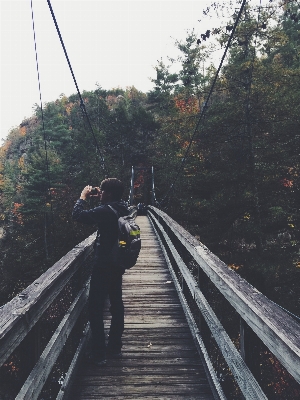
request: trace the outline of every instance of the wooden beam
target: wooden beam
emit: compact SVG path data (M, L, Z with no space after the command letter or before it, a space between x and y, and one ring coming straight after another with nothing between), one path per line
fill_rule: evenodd
M247 400L267 400L267 398L256 380L225 330L207 301L203 295L191 273L181 258L162 226L155 217L152 216L154 222L163 236L179 268L182 275L186 282L189 289L208 325L217 343L243 394ZM185 308L188 306L183 303L183 307Z
M86 287L81 290L67 312L47 345L40 358L31 372L16 398L16 400L36 400L41 392L46 381L55 363L81 312L87 300L89 287L87 284Z
M89 255L92 251L96 234L95 233L76 246L23 291L0 309L0 367L4 363L17 346L21 343L24 338L36 323L44 312L49 306Z
M153 215L155 214L167 225L189 252L214 284L245 321L294 378L300 383L300 327L298 323L278 306L272 302L260 292L232 270L206 247L198 241L165 213L153 207L149 206L149 213Z
M152 224L153 228L156 233L161 246L171 275L177 291L180 301L188 323L191 332L199 354L200 354L203 364L205 368L207 377L209 382L215 399L220 400L226 400L226 398L219 381L217 377L209 356L206 349L196 323L181 288L169 257L164 245L159 236L153 221L150 220ZM180 261L181 267L183 267L183 260Z
M76 376L76 374L79 368L79 364L91 335L90 324L88 323L85 329L83 336L80 341L77 349L71 363L62 385L58 394L55 400L62 400L68 397L72 384Z

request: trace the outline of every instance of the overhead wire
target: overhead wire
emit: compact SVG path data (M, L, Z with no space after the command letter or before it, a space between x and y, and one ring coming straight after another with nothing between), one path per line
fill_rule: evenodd
M107 176L108 174L108 170L106 165L104 159L102 152L99 145L95 134L89 117L82 97L75 77L65 46L60 31L50 0L47 0L48 5L59 37L69 68L76 88L80 101L80 106L84 116L85 116L87 121L94 140L97 151L101 160L102 167L106 174Z
M237 26L243 10L247 0L243 0L243 1L229 38L224 52L219 65L212 84L208 95L205 102L198 120L195 127L194 132L190 140L189 144L187 148L184 156L179 167L176 175L167 193L163 199L159 204L163 206L166 202L167 199L174 188L177 181L182 170L191 148L193 142L195 138L200 124L206 112L210 98L217 80L219 73L221 69L228 50L229 48Z
M36 37L34 19L33 4L31 0L31 9L32 25L34 41L35 54L36 66L38 82L39 97L42 122L42 126L44 146L45 153L46 175L46 179L48 186L46 192L49 199L50 207L52 222L53 224L53 201L51 191L51 181L50 174L49 161L47 145L47 141L45 129L45 123L43 107L42 100L41 88L39 68L37 49ZM49 259L47 238L46 234L47 230L47 215L45 211L45 245L46 259ZM47 204L47 199L46 202Z
M270 303L271 301L272 303L280 308L289 315L295 320L299 323L300 323L300 317L297 315L293 313L281 306L277 303L269 299Z

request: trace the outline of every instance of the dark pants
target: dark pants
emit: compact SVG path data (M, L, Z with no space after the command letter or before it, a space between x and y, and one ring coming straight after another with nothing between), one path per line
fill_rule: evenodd
M94 260L93 270L90 283L89 304L89 315L92 334L92 351L94 356L103 356L105 353L105 338L103 316L105 301L108 295L110 301L111 323L109 334L108 347L115 350L120 350L122 346L122 342L121 339L124 328L124 307L122 299L122 272L110 265L105 259L96 257Z

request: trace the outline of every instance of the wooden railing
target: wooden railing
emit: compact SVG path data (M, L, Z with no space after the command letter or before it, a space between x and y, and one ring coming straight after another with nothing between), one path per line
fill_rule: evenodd
M88 296L91 265L89 258L92 252L96 233L94 233L70 251L29 286L0 309L0 397L5 395L7 399L37 399L41 396L47 398L53 398L54 391L57 400L67 397L78 362L88 341L90 331L85 308ZM136 217L137 211L136 207L130 207L130 214Z
M300 325L278 306L269 300L232 270L165 213L153 207L149 207L148 215L159 238L192 333L210 380L216 399L234 398L236 400L241 398L262 400L268 398L265 390L266 382L262 382L260 369L262 352L261 341L293 378L297 386L300 381ZM95 233L73 249L16 297L0 309L0 373L3 384L6 375L15 385L8 389L15 399L36 399L51 392L51 398L62 399L67 397L78 362L86 345L89 334L89 327L84 310L88 294L89 278L88 258L92 251ZM234 312L232 319L218 315L220 309L219 304L228 303ZM234 377L236 383L228 392L228 378ZM238 320L237 328L233 328L233 320ZM222 299L217 302L218 295Z
M16 385L25 377L25 381L15 399L37 399L41 392L68 338L82 311L87 299L88 289L88 282L80 279L85 275L82 270L85 261L92 251L95 233L78 245L63 257L16 297L0 309L0 366L2 366L2 382L5 369L15 371L17 376ZM42 343L47 335L47 327L51 328L48 323L63 311L65 314L42 351ZM85 336L81 335L79 346L82 346L82 342ZM39 323L46 312L44 324ZM10 388L11 395L16 388Z
M262 400L268 398L261 387L268 384L261 379L261 358L262 350L261 341L295 380L296 389L300 390L300 327L298 323L277 305L271 301L237 274L165 213L153 207L148 207L148 214L155 230L160 239L163 250L178 291L196 343L211 375L213 383L220 398L226 398L221 384L226 371L223 366L222 376L216 376L214 359L216 354L211 345L213 339L229 368L228 374L233 376L240 390L240 397L236 391L232 398L242 398ZM234 336L236 340L232 340L219 320L224 319L222 315L218 318L213 308L218 309L216 305L216 288L222 298L220 302L230 304L239 316L238 332ZM195 314L195 309L200 310L200 315ZM230 330L232 336L232 326Z

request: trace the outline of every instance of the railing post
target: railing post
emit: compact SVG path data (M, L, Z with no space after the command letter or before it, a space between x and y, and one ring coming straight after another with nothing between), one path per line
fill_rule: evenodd
M134 167L132 166L131 184L130 195L130 204L132 207L133 203L134 189Z
M259 384L261 380L260 359L260 341L256 334L252 330L245 322L241 317L240 320L240 347L241 355L245 362L255 378Z
M154 169L152 165L151 169L152 181L152 186L151 201L153 207L155 204L155 192L154 177Z
M210 353L210 343L211 333L206 321L201 312L202 311L199 311L199 315L200 331L204 344L208 353L209 355ZM209 279L205 273L203 271L199 265L198 266L198 286L205 297L205 294Z

